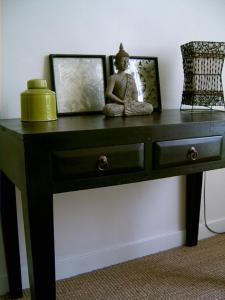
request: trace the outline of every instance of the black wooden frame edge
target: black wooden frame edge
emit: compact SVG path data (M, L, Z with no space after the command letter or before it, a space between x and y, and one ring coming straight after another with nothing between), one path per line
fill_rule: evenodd
M53 62L54 58L100 58L102 59L103 73L104 87L104 91L106 90L107 80L106 58L106 55L84 54L49 54L50 72L50 77L52 88L56 93L55 77L54 72L54 66ZM62 113L58 112L57 98L57 94L56 96L56 101L57 115L59 116L63 116L82 115L87 115L98 114L102 114L102 111L79 112L74 112ZM105 93L104 95L104 100L106 104L106 102Z

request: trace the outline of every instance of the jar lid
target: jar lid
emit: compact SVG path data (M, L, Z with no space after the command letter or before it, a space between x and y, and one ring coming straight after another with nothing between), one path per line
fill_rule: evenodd
M44 79L34 79L27 81L27 88L30 89L46 89L47 87L47 81Z

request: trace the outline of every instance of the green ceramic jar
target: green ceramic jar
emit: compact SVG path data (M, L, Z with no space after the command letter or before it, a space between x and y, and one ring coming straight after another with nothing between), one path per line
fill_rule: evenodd
M57 119L56 108L55 92L54 92L47 88L47 81L44 79L32 79L27 82L27 88L29 89L21 93L21 121L52 121Z

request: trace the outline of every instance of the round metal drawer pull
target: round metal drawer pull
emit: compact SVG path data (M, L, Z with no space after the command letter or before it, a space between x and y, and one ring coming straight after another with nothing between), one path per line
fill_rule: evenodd
M189 150L187 155L189 160L193 161L197 160L198 156L198 152L195 147L191 147Z
M101 155L98 159L97 166L100 171L104 171L105 170L108 168L108 159L106 155Z

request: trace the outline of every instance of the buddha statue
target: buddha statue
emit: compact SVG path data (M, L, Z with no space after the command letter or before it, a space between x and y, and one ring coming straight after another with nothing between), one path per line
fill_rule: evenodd
M153 110L153 106L149 103L143 102L138 102L138 95L135 81L132 75L125 72L127 70L129 62L129 55L123 48L123 46L121 42L119 51L115 57L115 65L118 72L114 74L109 77L107 86L106 91L106 96L109 102L109 103L104 106L103 111L104 114L109 117L124 116L147 115L151 114Z

